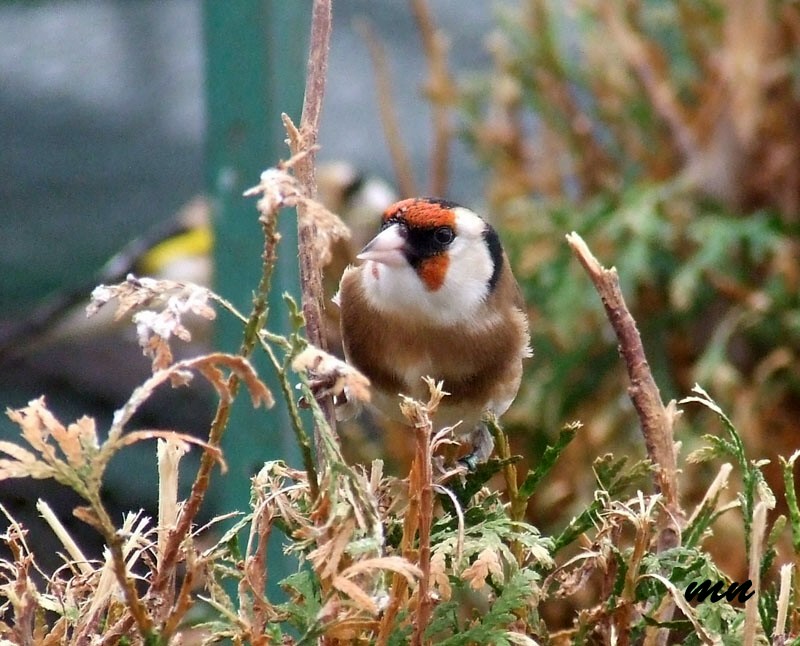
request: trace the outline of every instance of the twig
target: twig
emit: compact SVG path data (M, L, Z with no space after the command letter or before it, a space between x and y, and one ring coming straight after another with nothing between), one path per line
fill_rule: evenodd
M619 341L619 350L625 362L630 382L628 393L638 414L648 456L655 469L655 487L663 496L664 504L657 518L657 538L656 551L661 552L680 545L683 514L679 504L676 457L673 437L674 403L667 409L663 404L658 387L650 370L636 323L626 305L620 288L618 275L615 268L607 269L602 266L579 235L574 232L566 236L571 249L589 275L603 303L608 318ZM674 602L658 608L658 619L665 623L671 619L675 608ZM655 637L655 643L660 646L667 643L670 629L661 628ZM625 607L625 616L630 611L630 607Z
M577 99L554 38L553 34L558 31L550 15L555 10L550 8L550 4L541 0L532 0L528 14L529 31L536 40L539 52L531 76L535 86L535 92L541 95L540 105L552 115L548 120L552 125L561 124L559 128L560 137L548 137L548 128L544 129L543 145L557 149L563 149L562 141L567 143L567 149L574 164L574 174L579 180L581 194L587 196L599 189L608 189L613 161L605 149L599 127L594 124ZM545 154L543 163L548 164L552 155ZM566 181L561 177L560 185Z
M418 497L414 495L411 489L420 477L420 466L419 461L415 459L412 464L409 474L409 502L403 525L403 532L400 545L400 551L405 559L413 562L413 548L414 538L418 529L420 513ZM408 580L396 572L393 576L388 605L381 618L378 635L376 641L376 646L386 646L395 628L395 619L400 609L406 602L406 593L408 586Z
M496 417L491 417L486 421L494 439L499 459L505 463L502 470L506 484L508 497L510 506L509 515L512 521L517 522L524 520L528 500L520 496L518 483L516 466L511 460L511 451L507 436L500 426ZM522 544L515 540L512 546L512 551L520 566L522 566L523 552Z
M315 198L317 191L315 168L315 150L327 74L329 46L332 23L331 0L313 0L309 57L307 67L304 101L299 130L295 129L288 118L284 116L284 123L287 127L291 151L295 156L302 151L309 152L297 161L294 167L295 175L308 198ZM302 200L297 204L298 220L298 236L302 306L308 340L317 347L327 349L322 316L324 305L320 263L315 252L316 224L309 214L306 204ZM325 397L320 403L331 430L335 432L335 415L332 397ZM315 442L319 448L319 429L315 434ZM319 450L317 454L319 461L321 454Z
M433 608L433 601L430 591L431 532L433 509L433 498L432 493L433 487L431 441L432 425L429 418L426 423L415 428L416 440L416 460L419 464L418 479L416 486L417 491L410 493L419 497L418 563L421 574L419 581L418 594L417 614L412 637L412 645L417 646L422 646L425 631L429 623Z
M116 529L100 499L99 493L94 492L88 499L96 522L96 526L102 533L111 554L114 573L118 583L123 591L126 603L139 632L146 643L153 638L153 621L139 595L133 580L129 575L123 549L124 539L122 533Z
M266 339L266 335L262 334L262 347L272 364L279 382L284 401L286 402L293 431L301 452L301 456L308 480L310 494L313 500L317 500L319 493L319 477L311 448L311 444L298 408L295 397L289 377L291 356L288 352L283 362L280 362Z
M758 501L753 512L752 535L750 543L749 566L748 576L753 585L753 594L745 603L745 619L743 629L743 645L748 646L753 646L756 642L757 633L761 632L759 612L759 598L761 594L760 566L763 554L764 540L766 529L768 505L762 501Z
M449 148L452 132L450 121L450 105L455 94L455 86L448 72L447 63L447 43L445 37L436 27L426 0L410 0L412 11L420 33L423 47L429 70L429 76L425 86L426 94L431 102L433 115L433 137L430 164L430 195L445 195L448 186L449 170Z
M370 24L365 20L357 20L354 24L355 28L360 32L367 46L374 71L377 94L379 112L391 159L394 169L396 182L401 196L410 197L418 194L412 165L401 134L395 109L396 103L392 94L393 83L389 71L383 47L374 34Z
M250 612L251 616L248 622L253 642L263 638L268 628L268 623L274 620L275 616L274 608L269 602L264 593L267 585L269 566L267 555L267 548L273 525L272 514L267 505L262 502L255 510L253 517L242 579L239 584L239 599L244 600L249 592L252 596ZM255 550L251 548L255 540Z
M638 414L648 456L655 467L655 486L664 498L664 511L659 515L658 550L662 551L680 545L680 525L683 515L678 499L677 469L673 433L674 410L664 406L658 389L648 364L638 329L626 305L620 289L618 275L615 268L605 269L594 256L580 236L574 232L566 236L570 247L589 275L602 300L606 313L619 341L619 349L626 365L630 382L628 393Z
M673 90L668 77L659 63L653 44L646 41L629 23L618 8L611 3L599 3L599 17L606 25L611 36L629 65L638 77L654 108L670 129L681 153L688 159L693 159L698 156L699 148L697 138L690 126L685 112Z
M203 452L198 470L188 499L183 507L175 527L169 534L157 572L148 594L153 598L163 598L179 557L181 544L191 531L191 525L201 506L210 483L211 474L216 461L215 449L219 448L230 418L231 407L239 390L240 380L234 372L228 378L227 386L230 396L220 398L209 432L209 449ZM264 246L262 254L262 273L253 301L252 309L245 325L245 331L239 354L243 357L249 357L259 342L259 332L264 326L268 312L268 299L277 256L277 247L280 237L277 230L277 211L269 216L263 213L259 219L264 237ZM174 608L177 614L181 608Z
M292 340L269 332L264 326L265 317L260 326L252 328L248 320L231 303L214 294L214 299L243 323L247 329L258 335L257 339L273 367L283 395L307 475L312 498L316 500L318 493L318 476L310 441L298 411L298 407L290 378L290 364L298 349L296 335L290 335ZM281 237L278 231L277 218L280 209L284 206L296 206L301 202L306 205L307 199L301 199L299 180L289 174L299 161L317 149L315 145L299 152L277 166L277 173L263 172L260 184L245 192L245 196L261 195L257 205L266 243L262 263L266 267L274 266L277 261L277 246ZM282 115L288 131L296 140L300 135L287 115ZM271 344L275 344L285 351L283 362L279 360ZM268 293L270 285L262 280L258 293ZM286 297L293 313L297 306L291 298ZM263 298L264 312L268 303Z
M191 609L194 602L193 593L196 583L195 576L196 572L194 564L190 564L186 569L180 589L177 595L176 600L161 631L161 636L167 644L179 629L185 615ZM191 562L192 559L190 551L187 555L187 561Z
M437 383L428 377L424 377L430 391L430 400L425 404L404 396L400 403L401 412L415 430L415 456L409 473L408 508L405 514L400 549L406 560L414 562L414 538L418 537L417 561L420 572L417 596L417 608L411 643L417 646L423 643L424 635L432 614L433 602L430 591L431 533L433 513L432 435L433 427L431 418L445 393L442 390L442 382ZM376 644L384 646L392 635L397 614L406 599L407 578L395 573L388 605L380 623Z

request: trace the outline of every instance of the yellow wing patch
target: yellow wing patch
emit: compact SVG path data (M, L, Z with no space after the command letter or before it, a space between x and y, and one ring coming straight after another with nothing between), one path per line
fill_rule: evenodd
M213 234L211 228L206 226L192 228L180 234L172 236L153 246L140 260L138 270L145 275L158 275L163 267L178 256L203 256L211 253L213 245Z

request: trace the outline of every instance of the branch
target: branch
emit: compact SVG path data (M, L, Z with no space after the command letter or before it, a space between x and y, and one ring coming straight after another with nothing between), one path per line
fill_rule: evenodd
M317 191L315 164L315 148L317 141L322 102L324 96L331 26L331 0L314 0L312 13L311 40L307 68L304 101L299 131L289 132L292 155L297 155L302 151L309 151L306 155L298 159L294 166L295 175L304 190L306 197L315 198ZM325 349L325 340L321 325L322 294L321 273L314 249L313 241L316 233L316 224L308 217L306 205L301 202L297 206L301 282L303 293L303 311L305 316L307 336L312 344Z
M566 236L571 249L586 270L602 300L608 318L619 341L619 350L625 362L630 382L628 393L638 414L648 456L656 468L655 477L656 488L664 497L664 510L659 517L658 552L680 545L680 522L683 516L678 499L677 467L673 434L674 409L671 403L667 408L663 405L659 391L649 367L636 323L626 305L620 289L616 268L606 269L600 264L581 237L574 232Z
M428 64L429 76L424 88L431 103L433 114L433 139L430 162L431 166L430 195L446 195L449 175L449 146L452 133L450 122L450 106L456 93L455 86L448 72L447 63L447 42L443 33L436 28L426 0L410 0L413 14L422 39L423 50Z
M163 599L168 586L175 572L175 568L182 554L181 547L186 537L190 535L193 522L202 505L209 487L213 468L216 463L215 449L219 448L230 419L231 407L239 391L241 380L233 370L227 380L228 397L220 397L209 431L208 444L209 448L203 452L198 470L188 498L182 509L175 527L168 535L155 576L149 590L150 597ZM254 297L251 311L245 322L245 330L242 343L239 349L239 356L249 359L259 341L259 334L265 323L268 313L268 300L277 259L277 247L280 237L278 232L277 215L279 205L274 205L272 211L262 212L259 221L264 237L264 246L262 252L262 273ZM178 613L181 608L173 607L173 614ZM170 604L174 600L170 594ZM228 306L223 300L223 305Z
M297 130L286 116L283 121L287 128L291 153L297 155L304 150L308 152L294 164L295 176L301 185L306 197L315 198L317 191L315 168L315 153L327 72L330 37L332 26L331 0L314 0L313 5L309 56L307 66L305 92L300 126ZM315 251L314 241L317 235L317 227L303 200L297 204L298 222L298 246L303 313L309 342L319 348L327 349L322 316L324 305L320 262ZM332 399L326 396L320 403L329 426L335 431L335 417ZM318 430L315 442L319 444Z
M413 169L400 129L396 112L396 102L392 94L393 83L389 71L384 50L374 33L368 21L360 19L355 22L355 28L359 31L367 46L374 72L380 118L386 139L398 189L402 197L410 197L418 194Z
M122 532L117 530L100 499L99 493L95 491L88 498L91 510L90 514L80 515L75 511L79 518L91 524L102 533L111 556L113 572L122 591L131 617L145 643L153 639L153 621L137 590L133 579L130 575L125 558L124 546L125 540Z
M412 645L421 646L424 642L424 635L432 615L434 604L430 583L431 555L431 531L433 511L433 486L431 437L433 429L430 417L426 415L415 427L416 453L415 462L418 466L417 481L409 481L409 496L418 498L418 551L417 564L421 572L418 589L416 620L412 636Z
M680 151L686 159L693 159L697 157L699 150L697 138L690 125L689 120L673 89L668 76L659 60L655 46L642 37L628 21L622 11L608 3L600 3L598 16L606 25L614 41L619 48L628 65L632 68L645 90L656 112L666 123L673 135Z

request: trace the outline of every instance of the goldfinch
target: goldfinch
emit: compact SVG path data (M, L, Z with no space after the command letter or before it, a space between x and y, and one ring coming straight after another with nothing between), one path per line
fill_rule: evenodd
M356 256L362 263L344 270L337 299L341 312L341 329L345 358L372 381L372 406L388 418L403 422L398 405L400 393L426 401L428 394L423 375L442 381L449 395L442 401L434 421L438 427L458 424L455 432L470 439L473 449L466 462L470 466L488 460L494 444L481 418L488 412L501 416L508 408L519 390L523 359L531 355L527 318L521 294L494 227L470 210L449 201L433 198L410 198L393 204L383 214L381 231Z
M0 361L23 358L55 344L81 342L102 334L128 334L131 340L135 339L134 330L127 321L117 322L113 319L114 308L104 308L89 319L86 315L86 305L93 288L99 284L111 284L123 281L128 273L210 286L213 272L213 234L211 218L211 205L208 199L198 196L190 201L173 217L132 240L87 281L52 294L25 317L0 321ZM397 198L389 184L377 177L360 173L349 163L342 161L329 161L318 167L319 197L329 209L341 215L353 232L354 248L342 241L334 248L332 266L327 272L338 277L368 237L367 222L372 221ZM194 337L209 343L210 326L206 320L197 320L197 333ZM339 342L339 325L337 320L328 322L329 345L336 347ZM333 294L337 286L334 282L326 293Z

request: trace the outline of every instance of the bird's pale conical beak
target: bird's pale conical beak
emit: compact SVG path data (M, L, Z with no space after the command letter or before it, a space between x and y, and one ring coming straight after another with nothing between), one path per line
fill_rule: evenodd
M394 224L382 231L365 246L357 256L358 260L373 261L388 265L392 265L396 266L406 264L407 262L403 251L406 245L406 240L402 233L401 228L399 224Z

